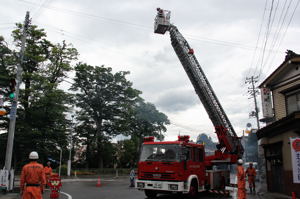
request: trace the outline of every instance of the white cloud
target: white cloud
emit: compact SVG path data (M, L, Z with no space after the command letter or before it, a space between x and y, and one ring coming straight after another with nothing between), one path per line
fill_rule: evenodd
M112 67L114 71L123 70L132 72L128 77L133 83L134 87L142 91L145 100L151 102L168 115L173 124L168 129L165 139L176 139L178 133L190 133L195 141L198 134L206 132L215 138L214 129L189 80L171 46L169 35L157 35L153 33L153 25L157 7L172 10L171 20L179 29L194 49L196 56L221 103L239 136L249 121L255 126L254 120L248 118L248 112L253 109L253 101L246 96L247 87L244 83L244 77L252 75L253 71L249 69L255 47L264 8L264 1L214 0L205 1L193 0L188 1L172 0L157 0L153 1L139 0L122 1L118 0L97 0L74 1L69 0L61 1L56 0L48 1L40 9L38 5L45 1L29 0L18 0L10 1L0 0L2 7L0 15L0 34L11 42L10 34L14 22L23 22L26 10L30 10L34 17L32 21L47 31L49 39L54 42L66 41L73 44L78 50L80 54L80 60L93 65L104 65ZM300 13L296 11L281 47L275 50L280 53L270 54L270 66L263 66L263 74L269 74L283 62L285 49L290 49L300 53L300 47L296 41L300 32L300 27L299 23ZM252 67L261 68L256 59ZM261 42L257 54L261 53ZM279 8L284 3L280 2ZM264 37L264 29L261 36ZM277 24L275 19L274 28Z

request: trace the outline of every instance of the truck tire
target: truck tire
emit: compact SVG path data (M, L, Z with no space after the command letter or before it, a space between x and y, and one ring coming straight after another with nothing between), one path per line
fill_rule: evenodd
M156 198L157 192L152 190L145 190L145 195L149 198Z
M189 198L196 198L196 197L198 193L198 183L194 180L193 180L190 186L189 193L188 194Z

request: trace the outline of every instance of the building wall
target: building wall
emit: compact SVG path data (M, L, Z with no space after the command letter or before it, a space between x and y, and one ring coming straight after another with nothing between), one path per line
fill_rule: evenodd
M300 84L300 80L295 81L287 85L282 86L273 90L272 92L273 96L274 109L275 113L275 117L276 121L284 117L286 117L286 107L285 96L281 93L280 92L284 90L294 86L298 84Z
M271 144L283 141L282 151L283 159L283 167L285 171L292 171L291 148L289 147L291 147L289 142L290 142L289 138L292 137L297 137L299 136L295 133L291 131L290 131L271 138L265 138L265 143L263 144Z
M280 142L282 142L282 150L283 174L282 178L283 182L283 193L288 194L286 195L291 195L292 192L296 192L297 197L300 197L300 184L294 184L293 181L292 168L291 149L289 137L299 137L299 135L298 135L292 131L288 131L283 134L270 138L264 138L264 144L272 144ZM271 190L272 182L272 173L270 163L271 162L267 161L267 171L268 185L268 189Z

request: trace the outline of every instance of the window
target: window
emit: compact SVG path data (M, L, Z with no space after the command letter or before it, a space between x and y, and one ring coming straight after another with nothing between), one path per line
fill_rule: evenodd
M203 149L199 149L199 161L202 162L204 161L204 150Z
M298 90L293 92L292 92L286 95L286 101L287 115L300 110L300 90Z
M142 151L140 157L140 161L174 161L178 162L179 160L179 155L180 147L179 145L171 144L145 144L144 146L143 144Z
M197 148L193 148L193 160L194 162L199 161L199 156L198 149Z
M204 152L203 154L203 149L197 148L193 148L194 156L193 157L193 161L200 162L204 161L204 155L203 157Z

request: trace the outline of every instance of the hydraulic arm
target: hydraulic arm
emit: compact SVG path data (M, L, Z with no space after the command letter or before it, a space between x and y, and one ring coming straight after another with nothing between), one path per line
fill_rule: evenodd
M188 43L182 35L178 30L177 27L170 23L170 11L158 9L158 13L156 17L155 26L155 33L163 34L167 31L169 31L172 45L193 86L212 122L215 128L218 138L219 142L218 149L220 153L215 153L220 155L213 157L219 159L227 158L229 154L233 156L231 161L236 161L236 159L242 156L243 152L243 148L240 141L233 128L226 114L214 92L194 54L194 50L190 47ZM227 154L226 156L222 156L222 154Z

